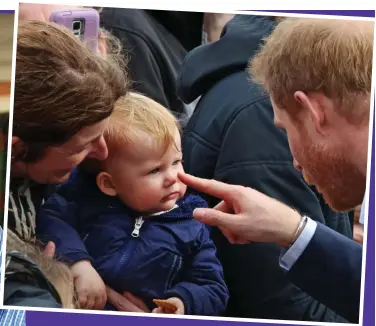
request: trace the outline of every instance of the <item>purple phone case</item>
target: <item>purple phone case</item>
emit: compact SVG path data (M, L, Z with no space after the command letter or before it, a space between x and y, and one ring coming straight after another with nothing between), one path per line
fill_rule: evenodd
M73 31L72 25L74 20L77 20L81 19L85 20L85 28L82 40L83 40L92 51L96 52L98 48L99 19L99 14L97 10L89 8L77 9L56 11L52 12L50 16L50 21L64 26Z

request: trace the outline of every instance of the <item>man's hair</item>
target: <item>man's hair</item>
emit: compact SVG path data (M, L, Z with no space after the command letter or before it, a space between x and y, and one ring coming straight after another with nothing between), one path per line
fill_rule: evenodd
M127 95L121 98L116 102L114 110L110 117L108 127L105 131L104 135L109 151L108 159L110 160L118 153L125 149L125 146L132 144L138 140L138 134L141 131L151 136L153 140L165 150L175 141L176 131L180 129L179 123L172 113L165 107L153 100L143 95L130 91Z
M26 161L36 161L42 156L46 147L61 145L83 128L90 126L103 120L111 115L116 100L128 92L128 82L121 56L115 56L109 55L104 57L91 51L65 27L56 24L34 21L27 21L19 25L17 44L13 128L13 136L17 136L26 143L28 149L27 156L18 159Z
M249 69L254 81L263 86L277 105L295 116L298 108L294 99L294 93L299 90L306 93L315 92L322 92L334 101L338 112L350 122L357 123L368 121L371 88L373 43L374 26L373 22L348 21L325 19L288 18L281 21L267 39L260 51L250 60Z

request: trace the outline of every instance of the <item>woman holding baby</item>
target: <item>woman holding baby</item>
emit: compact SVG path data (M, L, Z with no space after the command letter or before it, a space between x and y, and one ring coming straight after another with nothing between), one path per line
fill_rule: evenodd
M16 67L11 162L11 178L9 196L8 228L16 235L27 242L35 242L36 218L40 207L50 190L48 185L58 184L68 180L71 171L86 158L104 159L107 155L107 147L102 136L117 99L128 92L128 83L119 59L93 53L76 38L70 31L56 25L34 21L29 21L20 24L18 32L18 41ZM48 292L36 289L34 294L28 284L24 289L26 297L36 297L42 298L40 305L50 305L54 300L45 300ZM5 286L5 304L21 304L13 295L11 283L18 282L8 277ZM16 239L13 243L16 249L19 243ZM32 298L34 304L38 302L36 298Z
M77 307L89 309L103 309L107 300L113 305L109 309L163 313L184 313L206 315L221 315L227 303L228 295L221 266L215 255L215 248L206 227L191 218L194 207L205 207L205 202L196 196L185 195L185 187L177 178L177 172L182 171L179 122L167 109L146 97L128 94L128 83L120 58L108 55L110 49L104 45L105 51L97 54L92 52L63 27L43 22L29 21L20 24L18 32L11 167L11 182L9 196L7 279L5 286L5 304L22 306L63 307ZM159 233L160 239L154 239L155 256L160 258L153 268L160 273L154 279L145 274L143 278L152 282L148 289L133 288L132 293L149 296L141 300L125 291L125 287L100 271L102 266L94 254L103 248L98 247L87 256L78 254L85 245L79 243L73 256L65 255L64 246L74 245L60 237L69 234L84 242L66 219L82 216L75 212L69 215L72 204L54 206L60 212L67 209L59 218L48 213L50 198L68 201L61 191L51 196L56 191L50 187L72 180L71 171L85 160L89 163L104 161L99 165L102 172L92 179L93 187L84 188L88 199L97 187L101 192L97 198L105 203L105 207L117 207L129 221L133 221L135 211L142 212L145 225L153 223L154 232L150 232L150 238ZM111 139L111 130L116 130L117 121L132 121L140 112L144 112L133 125L129 124L131 133L124 136L123 143L134 136L145 146L145 138L132 134L133 127L151 136L159 125L161 129L159 145L152 143L140 159L143 163L142 170L150 167L150 171L140 171L141 164L133 164L133 172L126 178L113 178L116 169L122 170L124 162L120 161L116 168L109 164L122 148L118 148L108 159L108 149L104 136ZM50 230L39 227L52 225L60 232L45 246L43 255L35 238L43 240ZM113 111L118 98L124 98L122 108L137 108L134 112L116 119ZM109 245L105 248L113 251L113 230L109 229L109 242L104 236L100 240ZM150 157L152 148L160 146L161 152L156 152L152 167ZM143 194L149 188L149 194L142 203L134 193ZM119 228L127 229L128 225L118 218ZM174 234L164 249L163 244L170 234ZM27 283L21 276L26 273L32 282ZM160 153L168 155L161 161L156 160ZM149 252L145 250L145 259L153 260ZM54 260L55 248L61 262ZM108 221L112 215L111 208L105 217ZM93 165L87 164L87 171L93 171ZM106 271L112 272L115 268L104 266ZM132 242L130 234L119 234L120 239L127 235ZM135 182L131 184L131 177L137 175ZM128 187L139 187L131 193ZM143 206L147 199L151 202L149 206ZM105 287L106 282L117 291ZM78 301L72 300L76 291ZM43 212L39 209L46 200ZM191 263L185 265L181 257ZM132 236L137 227L137 217ZM153 283L159 285L152 290ZM97 271L91 265L96 263ZM153 299L167 299L158 302ZM130 149L129 158L134 151ZM107 223L104 227L112 227ZM146 266L145 273L150 269Z

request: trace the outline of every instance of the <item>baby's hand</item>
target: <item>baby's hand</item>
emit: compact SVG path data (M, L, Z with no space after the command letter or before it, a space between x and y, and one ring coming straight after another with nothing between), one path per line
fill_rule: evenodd
M92 266L90 262L86 260L82 260L72 265L71 270L73 274L74 279L75 287L78 297L79 305L81 309L86 309L99 310L103 309L106 303L107 299L106 288L104 282L96 271Z
M168 304L162 306L162 305L154 309L153 309L152 313L167 314L184 314L185 312L184 304L180 299L176 297L173 297L166 300L164 301ZM167 306L171 305L175 307L175 309L172 309Z

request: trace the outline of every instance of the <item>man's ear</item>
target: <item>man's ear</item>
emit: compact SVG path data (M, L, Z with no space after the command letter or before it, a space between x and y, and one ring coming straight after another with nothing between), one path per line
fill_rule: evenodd
M310 96L305 93L301 91L296 91L294 94L295 101L299 103L302 109L306 115L305 116L310 118L317 133L323 136L326 134L325 129L325 121L326 117L325 115L325 111L320 102L316 97Z
M101 172L97 175L96 180L96 182L99 189L105 194L109 196L115 196L118 194L116 189L114 185L112 180L112 176L109 173L105 172Z

